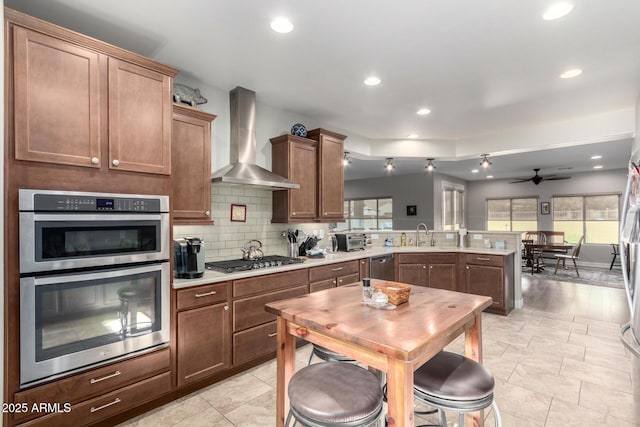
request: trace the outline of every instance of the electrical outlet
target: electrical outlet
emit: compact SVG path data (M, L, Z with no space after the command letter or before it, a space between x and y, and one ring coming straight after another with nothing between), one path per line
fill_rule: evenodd
M325 237L325 231L324 229L320 229L319 232L318 237L322 239L323 238Z
M372 234L371 237L372 240L376 240L379 239L379 235L377 234Z
M454 234L450 233L447 233L446 235L446 239L449 240L453 240L454 238Z
M474 234L473 236L473 240L482 240L482 234Z

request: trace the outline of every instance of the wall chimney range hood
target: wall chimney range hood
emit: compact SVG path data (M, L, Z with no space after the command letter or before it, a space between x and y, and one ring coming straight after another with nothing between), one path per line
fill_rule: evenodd
M256 158L255 113L255 92L241 87L237 87L230 91L230 117L231 121L230 144L230 164L212 173L212 182L216 182L246 185L273 190L299 189L300 185L255 164Z

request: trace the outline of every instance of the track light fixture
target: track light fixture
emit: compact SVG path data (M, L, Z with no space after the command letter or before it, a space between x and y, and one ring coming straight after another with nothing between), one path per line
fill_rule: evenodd
M346 166L347 166L352 163L352 161L350 157L348 156L349 152L347 151L345 151L343 157L343 165Z
M492 163L487 157L490 155L488 154L483 154L481 155L483 158L480 164L483 168L488 168Z
M389 172L395 169L395 165L393 163L393 158L386 158L386 162L385 169Z
M436 169L436 167L433 162L434 159L432 158L428 158L427 160L427 164L425 165L425 169L429 172L431 172Z

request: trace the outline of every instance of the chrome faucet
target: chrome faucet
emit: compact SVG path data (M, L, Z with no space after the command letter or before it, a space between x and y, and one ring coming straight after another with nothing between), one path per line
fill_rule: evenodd
M427 238L428 238L428 234L429 232L427 227L425 223L419 223L416 228L416 246L420 246L427 243L427 241L425 240L420 240L419 235L419 231L421 227L424 228L425 233Z

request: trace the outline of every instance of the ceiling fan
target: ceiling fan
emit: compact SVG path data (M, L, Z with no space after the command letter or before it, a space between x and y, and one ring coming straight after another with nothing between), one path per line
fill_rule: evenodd
M545 177L538 175L540 168L534 168L535 175L529 178L525 178L510 182L511 183L520 183L524 182L531 181L536 185L540 184L544 180L563 180L572 178L567 176L560 176L550 175Z

